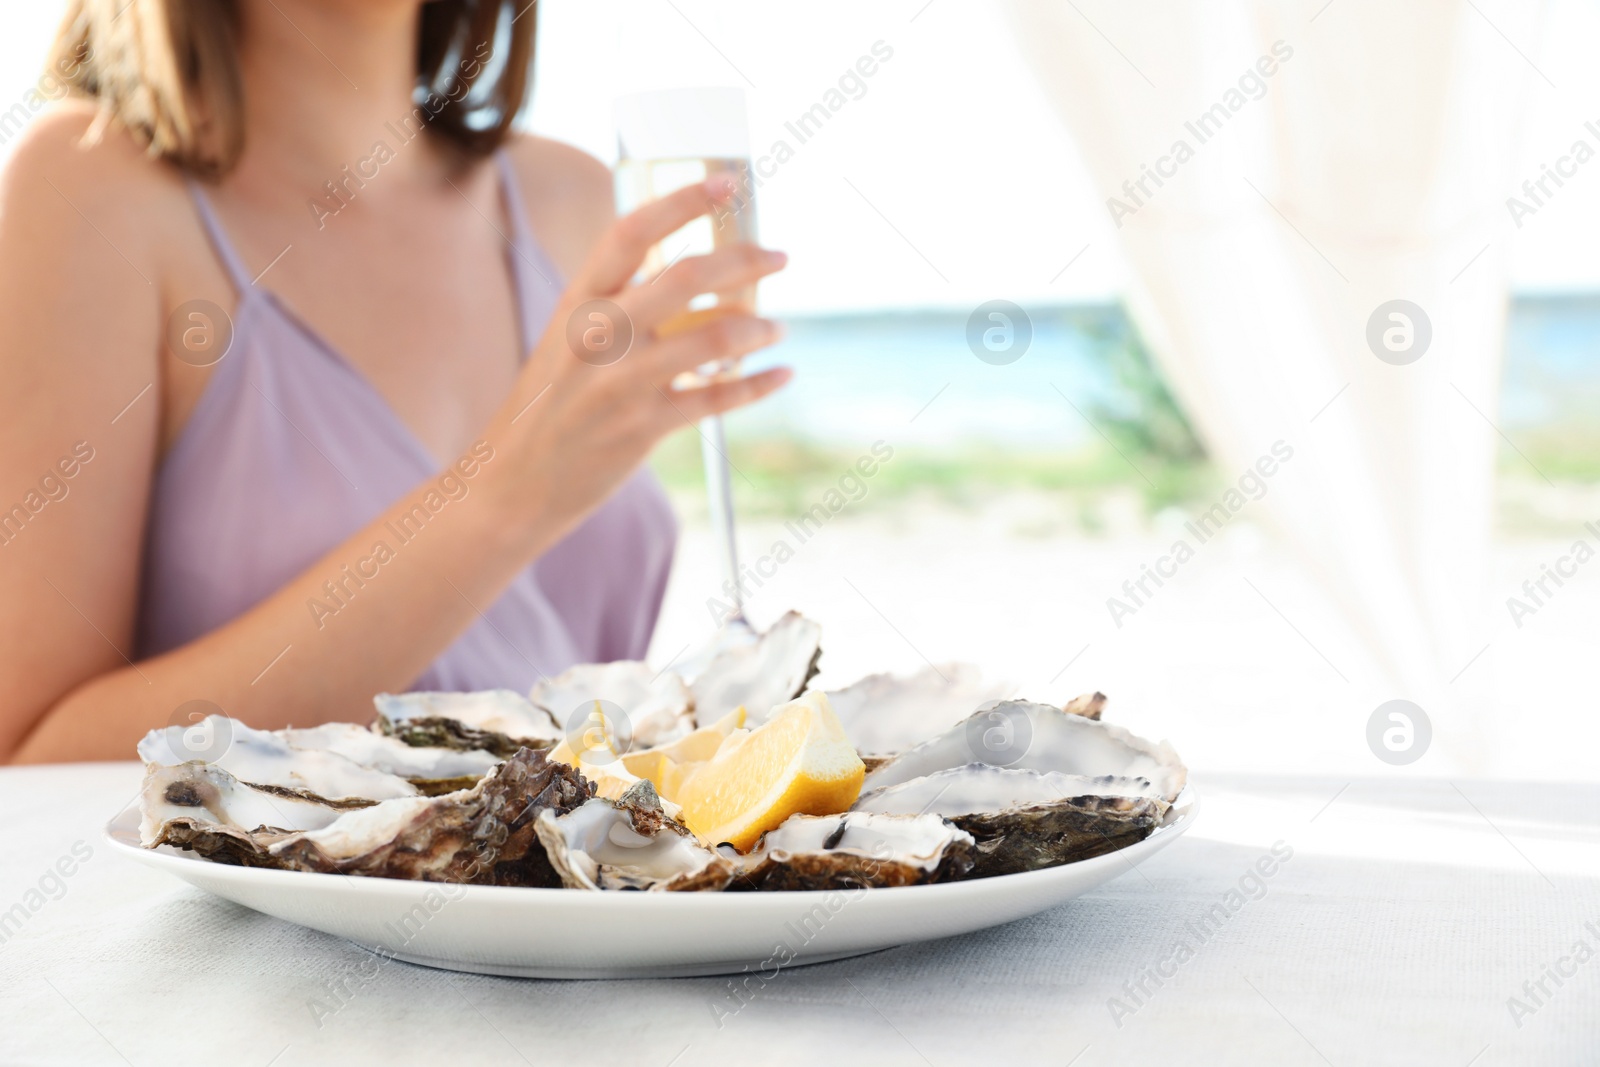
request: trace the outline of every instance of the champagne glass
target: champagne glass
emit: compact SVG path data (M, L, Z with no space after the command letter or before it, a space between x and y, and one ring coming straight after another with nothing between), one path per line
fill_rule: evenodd
M743 89L731 88L667 88L620 97L615 103L619 153L616 182L619 214L676 190L723 174L733 179L733 199L710 215L697 218L650 249L641 267L639 281L652 278L682 257L757 239L747 119ZM712 415L699 423L712 531L733 610L709 648L685 662L684 673L692 675L721 649L751 642L757 636L744 615L725 429L721 415ZM701 295L681 314L656 328L657 337L671 336L723 315L755 311L755 285ZM673 384L680 386L739 376L737 359L709 362Z

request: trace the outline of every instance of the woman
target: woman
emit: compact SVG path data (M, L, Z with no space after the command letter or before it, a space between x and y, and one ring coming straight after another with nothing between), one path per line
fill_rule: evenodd
M529 79L534 14L479 0L72 0L51 67L76 90L73 100L33 118L0 183L0 647L0 758L29 762L130 757L137 739L198 699L260 726L367 719L374 692L412 688L520 687L576 661L642 656L672 555L673 524L658 487L638 468L656 441L689 422L757 400L784 384L787 370L674 392L673 376L714 358L747 354L778 339L776 323L738 313L659 340L654 331L700 294L743 287L783 267L783 255L744 245L678 261L651 284L631 284L647 248L693 218L729 204L732 191L708 182L613 221L610 172L573 148L510 131ZM629 332L627 355L594 358L592 328Z

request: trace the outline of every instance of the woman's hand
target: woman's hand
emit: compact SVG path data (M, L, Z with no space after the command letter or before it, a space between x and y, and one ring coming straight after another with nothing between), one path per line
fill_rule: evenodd
M161 279L169 233L190 228L190 247L205 247L184 189L151 169L141 149L110 136L81 158L86 112L46 155L24 143L7 167L0 197L0 358L13 389L0 391L0 480L12 503L81 438L95 449L63 504L54 502L13 545L0 545L0 762L127 757L145 731L169 722L190 700L205 699L239 719L263 726L366 720L374 692L399 690L418 677L542 551L553 545L621 483L660 438L683 422L752 401L783 384L782 371L674 393L673 376L711 360L744 354L777 339L773 323L734 313L658 341L655 334L701 292L737 290L782 267L782 257L740 246L677 263L649 285L629 284L650 245L727 199L728 191L696 187L663 199L614 225L579 272L504 405L483 434L496 453L473 478L472 502L452 503L427 520L427 534L397 545L394 532L439 492L434 478L419 484L252 607L184 646L132 663L139 606L140 536L159 459L160 408L144 395L158 379L162 324L157 302L135 274ZM569 321L596 299L610 301L633 341L620 360L569 343ZM309 608L379 543L392 549L379 580L367 580L331 619ZM152 211L127 211L130 188ZM85 306L96 314L63 316L60 309ZM105 254L109 239L131 259Z
M687 423L756 401L786 384L792 373L784 367L680 390L672 389L673 377L713 361L732 360L774 343L782 336L779 324L733 308L664 337L656 335L662 326L687 311L691 300L702 293L737 291L784 267L786 256L748 244L722 247L706 255L682 258L647 283L631 284L649 248L697 217L717 209L731 198L732 185L721 177L683 189L646 205L611 226L561 299L543 337L527 361L509 400L488 428L487 440L496 451L491 492L518 524L537 522L547 539L554 529L569 529L621 484L664 436Z

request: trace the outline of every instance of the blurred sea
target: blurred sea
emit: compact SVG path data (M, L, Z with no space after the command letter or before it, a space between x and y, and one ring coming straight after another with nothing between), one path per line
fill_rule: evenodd
M1120 306L1108 305L1030 309L1034 337L1024 357L999 367L978 361L966 344L967 315L957 311L790 318L785 342L762 356L759 365L783 363L796 367L796 380L775 399L730 418L730 432L747 437L794 436L821 444L854 446L892 435L894 442L933 447L973 440L1014 447L1073 448L1091 441L1094 431L1068 407L1063 394L1087 413L1093 404L1121 408L1131 403L1109 370L1109 351L1130 335L1131 327ZM1600 410L1600 295L1520 297L1514 300L1509 320L1499 423L1504 427L1548 431L1593 423Z

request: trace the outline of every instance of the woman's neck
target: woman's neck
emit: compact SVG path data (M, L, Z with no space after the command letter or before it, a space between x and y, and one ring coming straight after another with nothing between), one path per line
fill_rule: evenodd
M231 178L247 197L316 196L328 180L338 180L342 169L370 156L377 141L399 148L394 130L413 119L419 0L355 3L324 0L246 0L241 5L240 66L245 98L245 150ZM421 150L397 151L384 173L401 181L437 179L444 158L432 138L417 138L411 143Z

